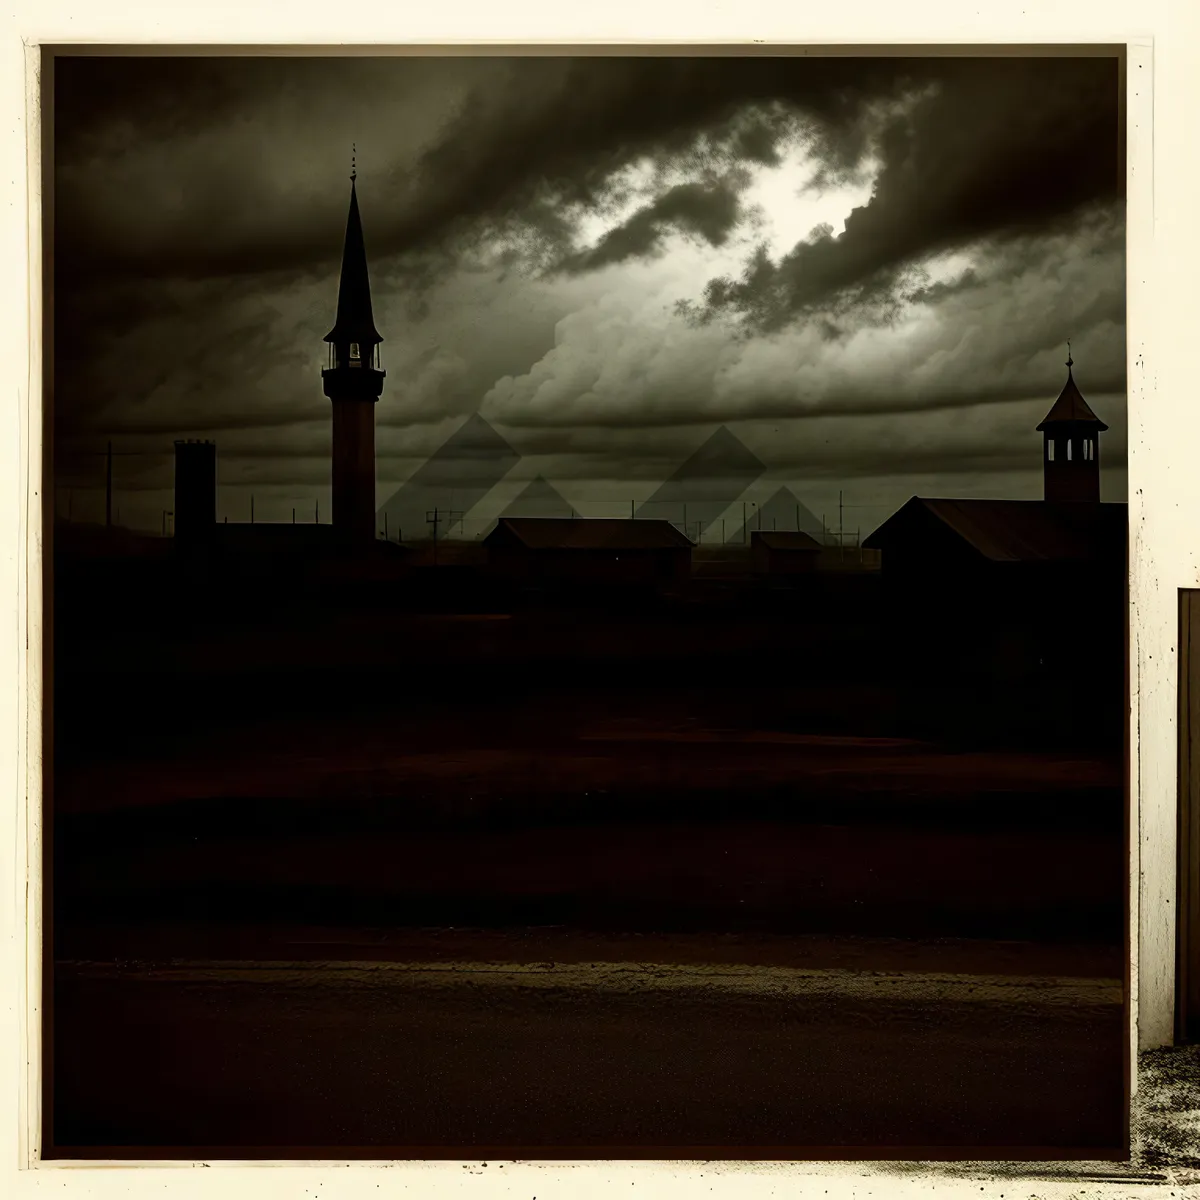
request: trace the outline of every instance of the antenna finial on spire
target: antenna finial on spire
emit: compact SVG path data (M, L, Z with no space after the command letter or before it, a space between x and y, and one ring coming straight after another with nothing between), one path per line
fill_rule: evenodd
M1068 348L1068 359L1066 363L1067 364L1069 372L1073 366L1073 360L1071 352L1070 338L1067 342Z
M352 168L350 178L352 182L356 179L356 144L352 142Z

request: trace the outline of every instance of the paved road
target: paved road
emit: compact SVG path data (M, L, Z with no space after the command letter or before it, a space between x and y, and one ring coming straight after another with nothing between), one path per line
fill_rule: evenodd
M59 1146L113 1145L284 1151L287 1147L376 1148L375 1153L508 1157L544 1154L661 1155L666 1147L704 1158L751 1146L774 1157L785 1147L882 1147L899 1155L932 1148L1039 1148L1044 1158L1120 1145L1122 1102L1122 1010L1116 981L703 964L308 963L197 962L165 966L60 963L56 988L55 1139Z

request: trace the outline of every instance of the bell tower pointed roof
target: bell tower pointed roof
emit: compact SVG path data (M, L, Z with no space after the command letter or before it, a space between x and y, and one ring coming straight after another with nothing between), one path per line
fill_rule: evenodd
M356 191L356 172L351 174L351 191L340 278L336 319L333 329L324 337L325 342L347 343L356 342L366 347L373 347L384 340L374 325L366 253Z
M1039 432L1045 431L1047 427L1062 424L1086 424L1094 426L1098 431L1104 432L1109 428L1095 414L1085 400L1073 378L1073 360L1069 349L1067 362L1068 376L1066 383L1048 414L1037 428Z

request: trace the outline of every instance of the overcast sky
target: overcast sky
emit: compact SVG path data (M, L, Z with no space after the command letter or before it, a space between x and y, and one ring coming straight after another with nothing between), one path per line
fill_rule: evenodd
M222 514L243 520L253 491L259 520L328 504L330 416L319 375L334 310L353 144L386 386L377 411L380 504L469 417L481 413L522 456L509 485L543 475L585 515L615 515L647 497L722 424L766 465L760 491L787 485L817 514L836 510L838 491L864 533L912 494L1040 497L1040 440L1034 429L1063 385L1069 337L1079 386L1111 431L1101 440L1104 498L1125 497L1124 179L1116 60L804 57L61 58L55 63L55 377L59 509L85 518L102 512L102 448L111 437L125 522L154 526L170 501L172 439L209 436L219 443Z

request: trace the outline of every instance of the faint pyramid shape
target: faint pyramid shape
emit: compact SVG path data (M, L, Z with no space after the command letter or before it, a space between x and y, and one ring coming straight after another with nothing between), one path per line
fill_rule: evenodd
M753 531L802 531L824 544L824 530L821 522L787 486L780 486L765 502L757 506L748 506L745 522L729 540L736 542L748 542Z
M637 517L663 519L703 530L718 520L726 511L767 468L727 427L721 426L634 512Z
M465 514L483 499L508 473L521 457L482 416L476 412L378 509L377 522L382 528L386 516L389 536L417 540L430 536L429 514L434 510L447 514ZM457 523L451 528L448 521L438 532L449 536L462 534Z
M500 514L500 519L521 517L550 518L577 518L578 515L571 504L542 476L538 475Z

